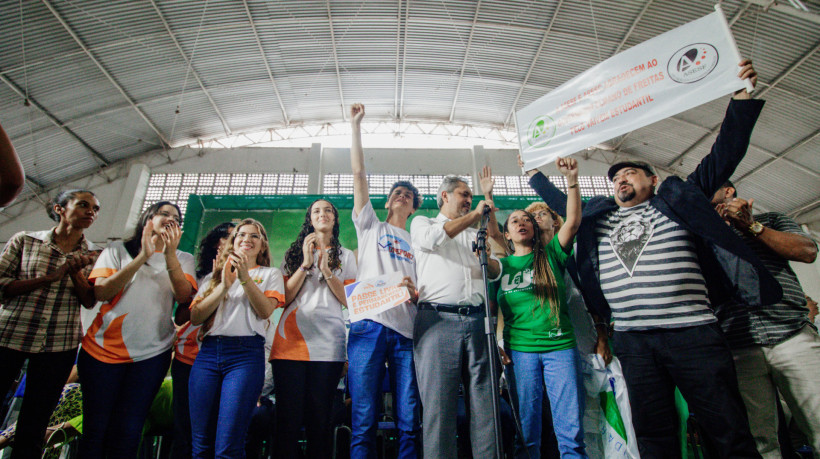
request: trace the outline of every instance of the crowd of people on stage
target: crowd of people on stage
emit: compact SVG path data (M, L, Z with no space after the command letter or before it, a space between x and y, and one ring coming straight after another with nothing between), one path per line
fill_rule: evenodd
M788 261L815 262L818 245L790 218L776 212L753 214L753 201L728 180L743 159L763 103L742 90L734 94L712 149L688 177L660 180L651 164L639 161L617 162L607 171L615 193L581 202L578 161L559 157L554 164L566 181L563 192L538 170L525 171L541 200L496 222L492 172L487 166L479 174L483 197L475 206L472 188L458 176L446 176L436 194L438 216L414 216L424 198L410 181L395 182L386 198L386 219L379 220L369 193L361 135L364 105L351 106L353 194L352 222L358 239L357 254L340 244L340 213L330 199L318 199L308 207L300 230L275 268L269 238L289 239L294 235L269 233L259 221L249 218L217 225L200 241L197 257L180 250L181 209L169 201L154 202L141 215L132 236L101 249L83 235L103 209L92 191L76 189L58 193L47 212L57 225L46 231L20 231L9 240L0 258L0 395L6 396L28 360L22 403L15 428L0 433L0 447L12 443L12 458L38 458L52 441L54 426L79 432L79 458L136 458L147 423L164 409L172 420L174 457L241 458L260 428L273 431L272 457L331 458L338 389L344 379L350 414L350 458L375 458L385 380L393 396L398 457L455 458L464 447L476 458L500 457L495 431L492 359L502 364L509 396L502 416L517 425L511 454L518 458L541 458L544 410L548 410L560 457L588 457L584 436L585 391L581 365L584 356L597 353L606 364L616 356L623 369L640 456L661 459L680 455L679 421L674 396L679 389L700 428L702 446L715 457L780 457L778 404L787 409L810 445L820 455L820 338L813 322L818 307L805 295ZM352 323L347 317L345 285L398 272L409 301ZM579 291L597 336L592 349L579 348L566 297ZM487 235L497 246L486 262L490 298L473 245L484 214L489 220ZM486 301L497 311L497 350L487 345ZM751 61L743 60L739 77L757 82ZM97 309L94 321L81 327L80 308ZM270 320L275 309L283 308L278 323ZM172 396L167 404L156 402L164 392Z

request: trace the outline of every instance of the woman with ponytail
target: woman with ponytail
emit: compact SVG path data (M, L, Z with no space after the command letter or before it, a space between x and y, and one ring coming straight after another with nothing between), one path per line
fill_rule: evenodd
M562 457L586 457L583 433L584 394L580 376L580 361L572 325L568 316L565 295L564 270L572 251L573 240L581 221L581 203L578 185L578 169L576 160L559 158L555 163L568 182L567 220L545 245L537 218L525 210L517 210L511 213L504 224L504 236L513 255L501 259L502 273L500 280L495 285L497 302L503 316L504 357L511 361L505 369L515 407L519 411L523 435L516 440L516 458L540 457L541 413L544 385L549 398L556 435Z
M160 201L149 206L142 214L133 235L124 242L111 242L99 257L89 277L94 284L94 291L100 304L100 310L86 332L78 359L78 367L83 389L83 434L80 444L80 456L86 459L109 457L127 458L136 456L143 426L152 402L168 370L175 333L172 313L174 302L188 303L197 288L193 256L177 249L181 236L180 208L169 201Z
M286 253L282 268L286 281L286 306L276 330L270 359L272 366L276 399L276 457L288 459L299 457L298 436L303 423L307 439L306 458L331 458L330 441L332 437L331 413L333 397L341 377L346 355L345 321L342 310L346 305L344 285L354 282L357 270L355 254L340 245L338 211L330 202L321 199L311 203L299 234Z
M49 216L58 224L47 231L17 233L7 243L0 259L0 360L0 394L5 395L18 374L25 360L29 359L26 389L18 422L12 458L41 457L43 448L43 434L74 363L81 337L80 327L80 304L89 309L95 305L94 289L86 279L100 250L82 234L95 220L100 209L99 201L91 191L76 189L61 192L54 199L48 209Z
M283 280L280 270L270 267L270 251L266 232L262 224L253 219L245 219L234 228L220 250L212 273L202 280L203 291L199 292L191 306L191 324L202 325L200 333L204 337L190 373L189 386L189 401L192 435L192 452L194 458L243 458L245 453L244 444L252 412L263 386L265 367L264 345L268 319L274 309L285 301Z

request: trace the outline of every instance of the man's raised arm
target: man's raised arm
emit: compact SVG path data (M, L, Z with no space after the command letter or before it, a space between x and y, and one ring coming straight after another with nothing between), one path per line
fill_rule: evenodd
M361 138L361 121L365 114L365 108L363 104L356 103L351 106L351 116L352 142L350 151L351 155L351 163L353 179L354 201L354 210L357 216L369 200L369 191L366 173L364 165L364 157Z

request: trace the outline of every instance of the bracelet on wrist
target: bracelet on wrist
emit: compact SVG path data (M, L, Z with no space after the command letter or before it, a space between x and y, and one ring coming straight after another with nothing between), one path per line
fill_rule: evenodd
M578 188L580 184L576 183L572 185L568 185L568 189Z
M250 277L244 281L240 281L240 285L244 285L252 279Z
M309 267L301 266L301 264L299 269L305 272L309 272L311 268Z

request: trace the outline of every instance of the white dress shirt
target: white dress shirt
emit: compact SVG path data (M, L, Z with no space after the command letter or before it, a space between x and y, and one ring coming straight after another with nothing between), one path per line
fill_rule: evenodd
M413 247L416 255L417 285L419 292L419 302L426 302L453 305L481 305L484 301L484 288L481 267L478 259L472 249L472 244L476 239L478 231L474 228L467 228L451 239L444 230L444 224L451 220L440 213L435 219L422 216L415 217L411 223L411 235ZM499 260L495 257L490 255L490 259ZM489 281L497 280L500 275Z

